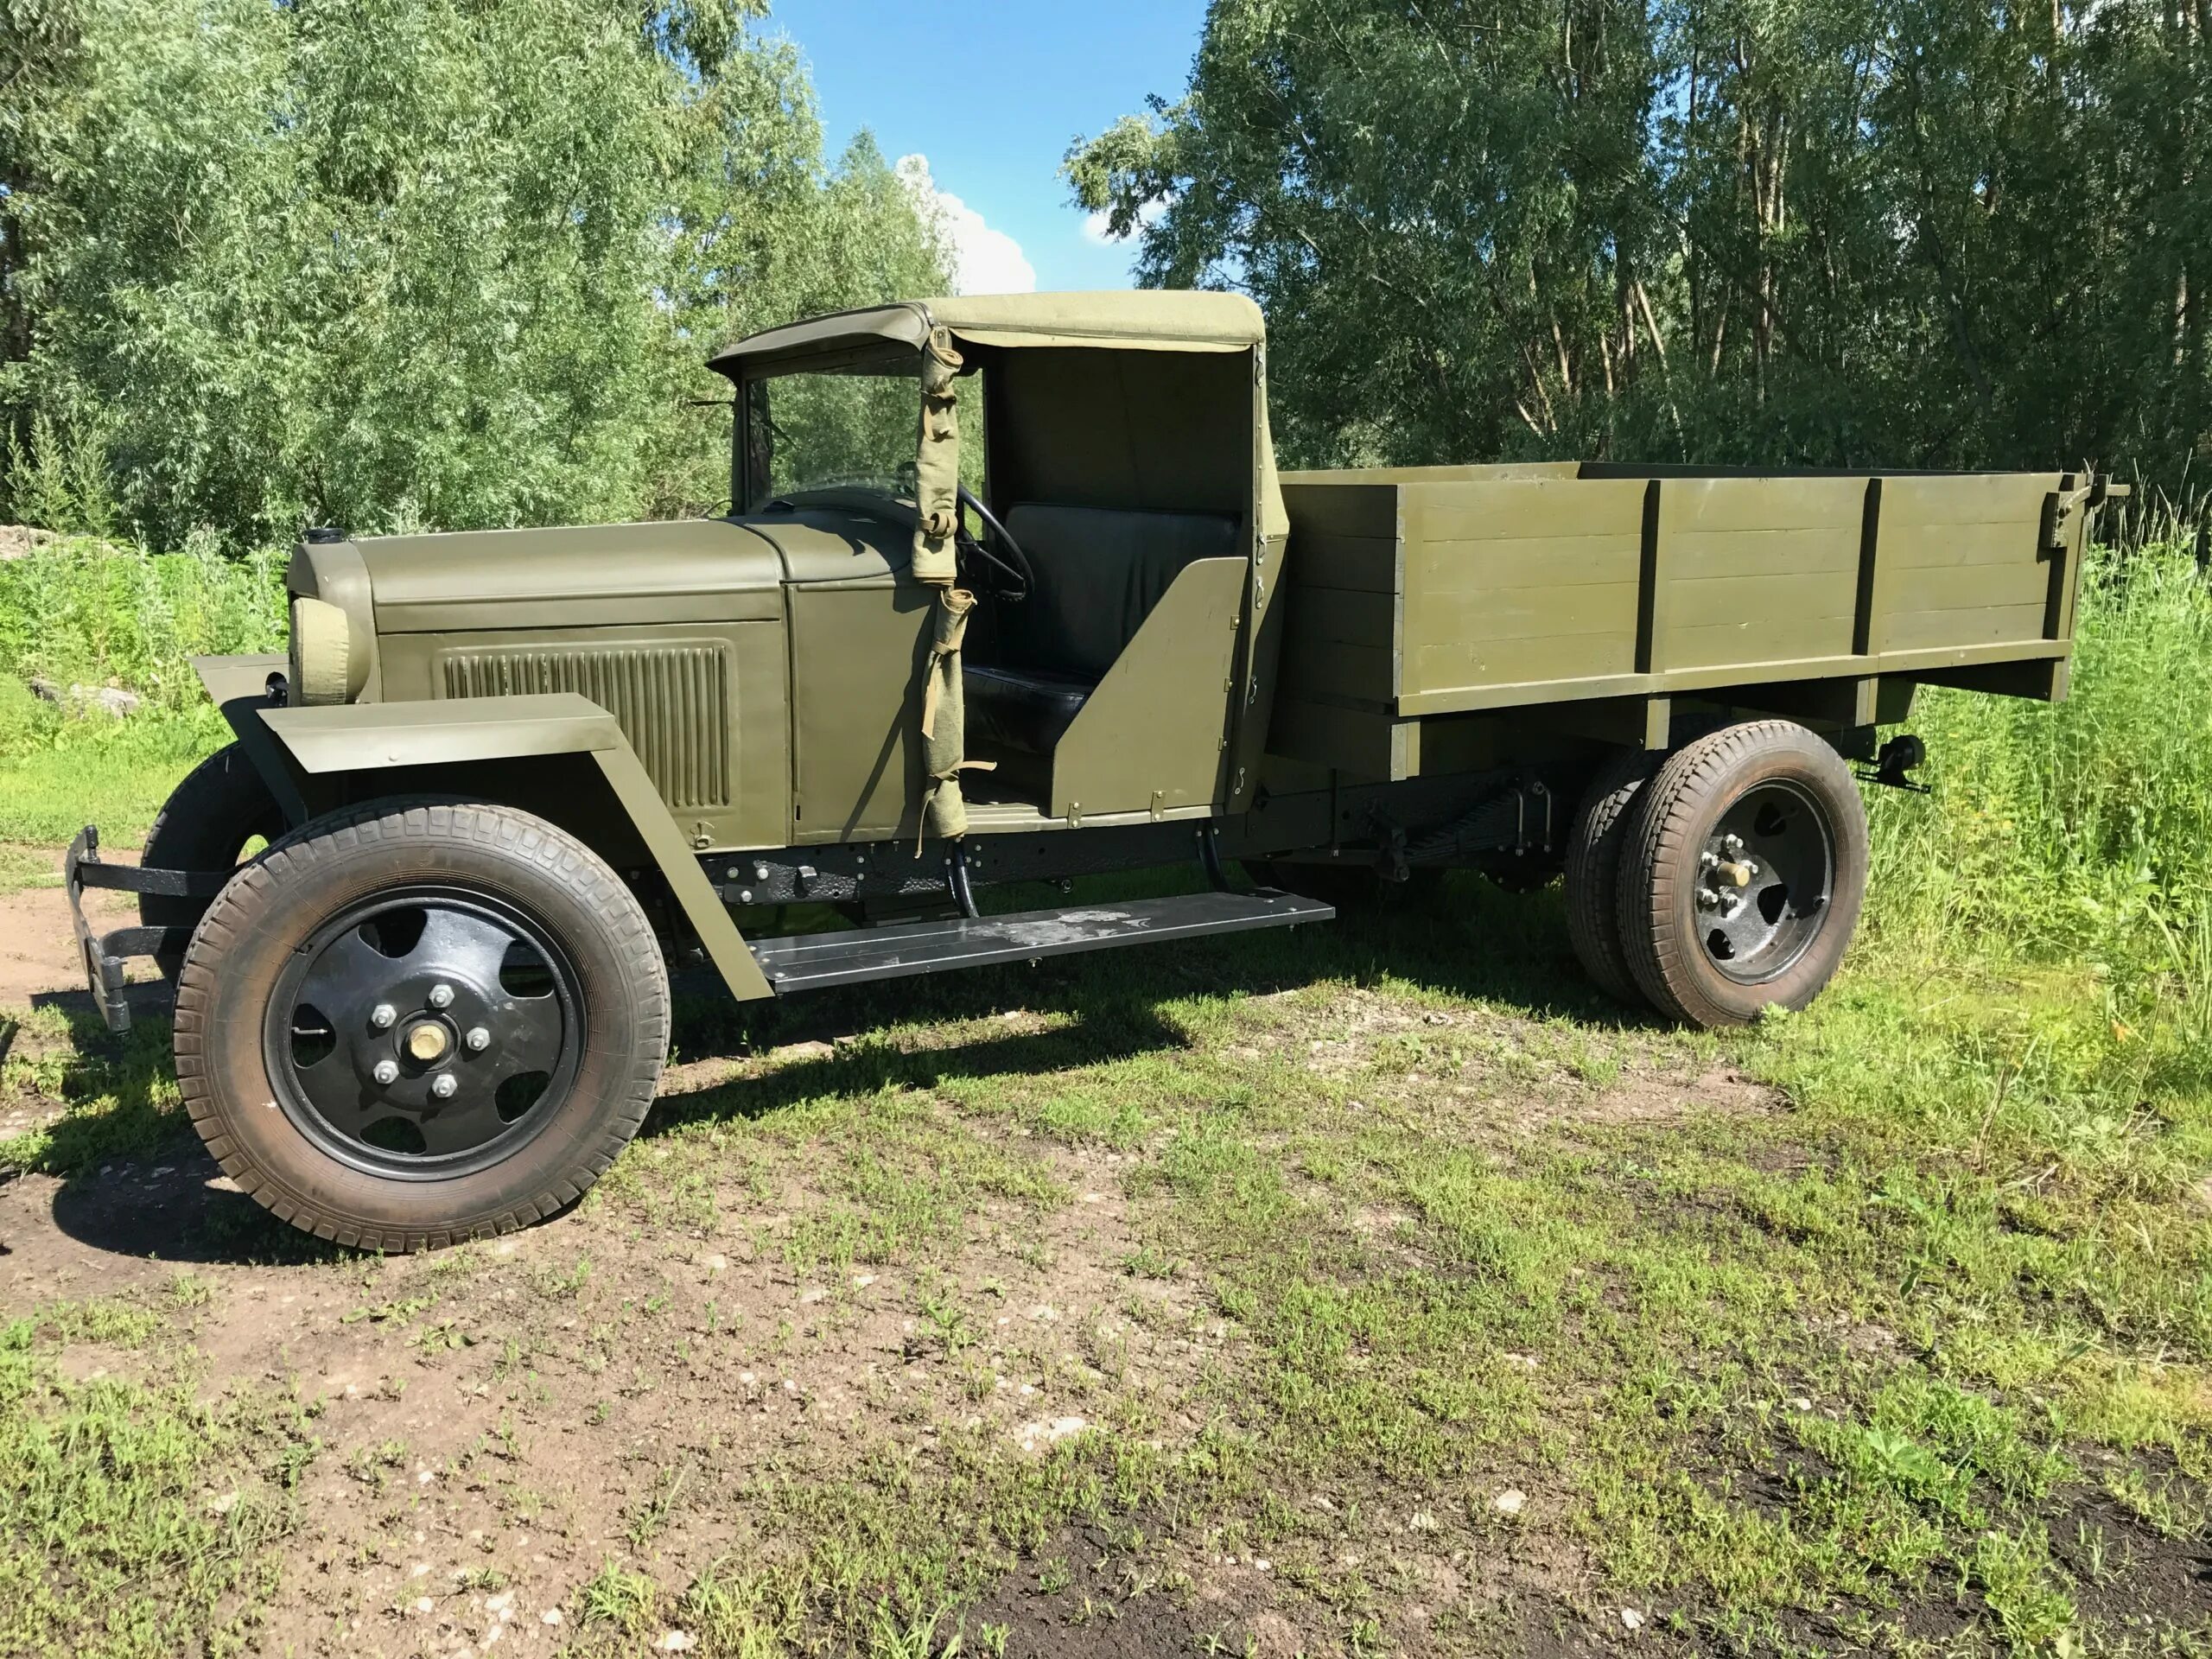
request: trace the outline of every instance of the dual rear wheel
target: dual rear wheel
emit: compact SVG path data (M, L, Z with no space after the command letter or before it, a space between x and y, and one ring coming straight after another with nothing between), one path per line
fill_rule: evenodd
M1865 808L1849 770L1831 746L1803 726L1764 720L1725 727L1666 756L1620 755L1593 779L1572 824L1567 874L1570 933L1576 953L1595 983L1620 1000L1647 1002L1670 1017L1706 1027L1745 1025L1770 1006L1802 1009L1834 975L1858 923L1870 855Z

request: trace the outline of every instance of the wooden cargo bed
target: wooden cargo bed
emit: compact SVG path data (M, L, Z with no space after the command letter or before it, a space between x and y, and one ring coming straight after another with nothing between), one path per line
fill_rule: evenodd
M1561 463L1285 474L1291 525L1274 749L1287 757L1388 778L1418 772L1418 721L1440 716L1581 703L1662 735L1670 699L1832 711L1831 723L1866 725L1914 682L1947 682L2056 700L2063 696L2077 581L2095 480L2072 474L1759 475Z

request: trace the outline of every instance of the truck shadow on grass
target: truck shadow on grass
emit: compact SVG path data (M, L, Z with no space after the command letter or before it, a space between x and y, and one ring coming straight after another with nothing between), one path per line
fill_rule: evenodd
M1395 906L1350 913L1325 927L1249 935L1151 952L1125 951L826 992L785 1003L733 1004L705 974L677 976L676 1051L680 1059L746 1058L780 1046L827 1041L830 1052L659 1102L644 1126L646 1138L705 1120L752 1121L806 1101L865 1096L891 1086L930 1088L949 1080L1045 1074L1192 1046L1173 1008L1192 999L1273 995L1330 982L1367 987L1387 980L1454 1000L1490 1003L1520 1018L1636 1029L1656 1023L1605 1000L1582 978L1567 947L1558 889L1510 895L1471 874L1455 877L1440 903L1421 910ZM73 1054L60 1078L64 1100L105 1105L64 1112L29 1168L65 1178L52 1204L55 1225L79 1243L103 1250L186 1264L327 1261L348 1252L289 1228L224 1183L176 1103L165 991L151 985L134 995L134 1030L120 1037L108 1032L83 993L59 994L37 1000L67 1019ZM890 1028L955 1025L1012 1009L1057 1020L1048 1027L930 1047L870 1039ZM1174 888L1157 877L1111 884L1116 898Z

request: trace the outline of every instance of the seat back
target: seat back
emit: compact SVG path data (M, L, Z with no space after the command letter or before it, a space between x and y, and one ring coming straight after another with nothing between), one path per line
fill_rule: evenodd
M1000 608L996 656L1008 664L1096 681L1105 674L1181 570L1195 560L1236 556L1240 520L1233 515L1116 510L1028 503L1015 505L1004 517L1007 531L1026 553L1034 575L1034 585L1026 602Z

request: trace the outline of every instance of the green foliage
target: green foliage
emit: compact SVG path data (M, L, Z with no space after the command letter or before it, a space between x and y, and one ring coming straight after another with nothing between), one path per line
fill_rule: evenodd
M166 709L203 706L206 696L187 660L191 655L281 651L284 625L284 556L265 551L226 559L205 537L193 538L185 552L157 555L87 537L63 538L0 565L0 678L16 683L36 677L63 689L75 683L127 686ZM10 752L9 732L22 728L8 713L19 705L15 690L0 692L0 755Z
M1141 238L1143 281L1246 288L1273 321L1278 431L1298 461L1458 462L1515 454L1724 462L1905 466L2132 464L2178 495L2212 440L2212 215L2199 184L2212 157L2212 48L2201 10L2067 1L2042 11L1916 0L1787 0L1767 5L1573 0L1563 6L1403 5L1386 0L1217 0L1183 99L1122 120L1069 155L1077 199Z
M240 546L289 538L307 521L364 531L617 518L711 507L727 493L728 413L691 403L728 393L700 365L712 343L771 319L942 285L940 236L865 137L830 168L802 65L789 43L757 35L758 0L607 6L594 0L366 0L345 6L280 6L237 0L181 8L152 0L7 0L23 100L0 146L0 289L7 302L0 401L15 405L14 512L102 533L121 522L165 550L206 525Z
M1969 940L1981 955L2080 964L2105 991L2113 1016L2126 1023L2179 1016L2198 1040L2212 1036L2212 593L2184 550L2151 547L2130 556L2101 554L2086 574L2070 698L2056 707L1961 693L1923 692L1913 725L1929 742L1934 800L1886 796L1875 810L1872 925L1886 948L1920 951L1931 960Z

